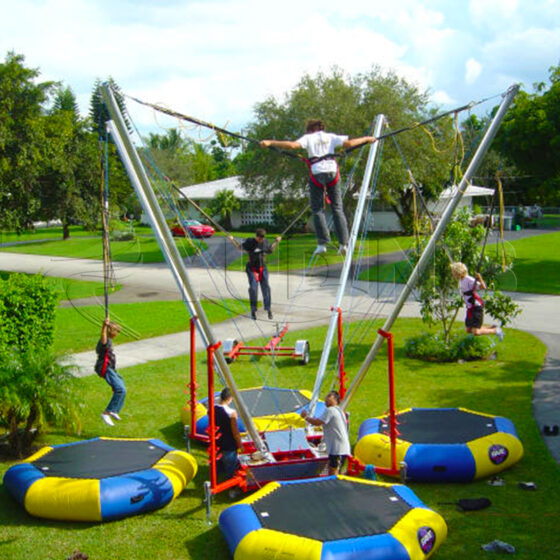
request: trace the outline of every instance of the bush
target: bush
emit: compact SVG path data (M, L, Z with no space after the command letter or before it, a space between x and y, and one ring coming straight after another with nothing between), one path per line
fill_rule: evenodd
M53 285L49 285L41 275L12 274L5 280L0 281L0 358L10 356L14 350L23 351L30 346L49 348L53 345L57 300L56 290Z
M491 337L485 336L475 336L471 334L450 336L449 346L446 344L443 334L439 333L423 333L425 334L405 340L405 353L407 357L428 361L441 362L451 362L459 360L471 361L475 360L488 359L492 354L495 346L495 342Z
M29 346L23 351L14 351L10 356L0 360L0 425L8 431L8 439L10 450L16 458L30 454L32 443L39 433L49 424L63 426L68 430L79 430L78 401L74 394L72 380L72 366L60 365L51 350L36 346Z

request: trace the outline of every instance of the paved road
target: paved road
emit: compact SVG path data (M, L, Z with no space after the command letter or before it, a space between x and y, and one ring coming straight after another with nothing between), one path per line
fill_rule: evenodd
M338 287L338 278L334 275L306 277L271 273L271 283L275 321L260 320L256 322L244 317L213 326L216 340L231 338L245 340L261 336L270 337L275 333L279 323L290 322L291 331L328 323ZM537 335L548 347L547 362L535 382L533 399L534 415L539 427L560 425L560 297L518 293L511 293L523 310L512 326ZM124 289L111 295L111 302L174 299L181 299L178 290L167 266L162 264L140 265L119 263L115 268L117 281L123 284ZM86 280L102 280L102 263L98 260L72 259L12 253L0 253L0 270L17 271ZM383 317L388 314L402 286L396 285L357 282L345 295L341 306L345 320L354 320L364 315ZM145 362L188 353L188 333L179 333L146 340L118 345L119 367L123 368ZM209 271L201 268L189 267L188 272L191 284L198 297L247 297L247 282L244 272ZM93 351L74 355L75 363L79 366L81 375L90 375L95 358ZM404 306L400 317L415 317L419 316L419 306L412 297ZM542 437L560 465L560 437ZM199 337L199 349L203 345Z

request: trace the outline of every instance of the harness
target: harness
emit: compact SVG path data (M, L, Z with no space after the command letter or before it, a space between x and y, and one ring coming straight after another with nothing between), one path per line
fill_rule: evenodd
M478 302L480 305L480 307L484 307L484 302L480 296L476 292L474 288L474 289L463 292L463 296L464 295L468 296L468 300L467 300L471 307L467 307L467 316L469 319L472 315L472 311L475 306L475 302Z
M106 376L106 372L110 359L109 350L108 346L105 351L105 354L103 363L100 374L99 375L103 378L107 377Z
M258 267L258 268L254 266L252 267L252 271L255 278L256 282L260 283L262 279L263 275L263 267L262 265Z
M334 156L329 154L325 156L308 158L302 158L304 162L308 165L309 170L310 180L314 185L324 190L324 185L317 180L311 170L313 164L327 159L334 160L337 164L337 169L336 174L333 180L326 184L327 187L331 187L336 185L340 179L340 169L336 160ZM331 204L329 197L325 192L325 197L328 204Z

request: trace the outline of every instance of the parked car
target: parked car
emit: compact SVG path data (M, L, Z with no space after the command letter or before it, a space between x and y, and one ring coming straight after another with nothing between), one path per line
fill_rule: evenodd
M171 229L173 236L185 237L187 229L191 236L199 238L204 238L211 237L215 233L215 229L213 227L203 224L196 220L186 220L182 222L182 225L177 225L172 228Z

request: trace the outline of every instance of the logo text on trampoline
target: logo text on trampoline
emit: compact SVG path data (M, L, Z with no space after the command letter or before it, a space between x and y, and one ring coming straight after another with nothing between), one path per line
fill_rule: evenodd
M501 445L497 444L490 446L488 453L489 453L489 458L491 462L498 465L504 462L507 458L509 454L507 448Z
M435 543L436 537L434 530L429 527L424 526L418 529L417 535L420 546L423 553L428 554L433 548Z

